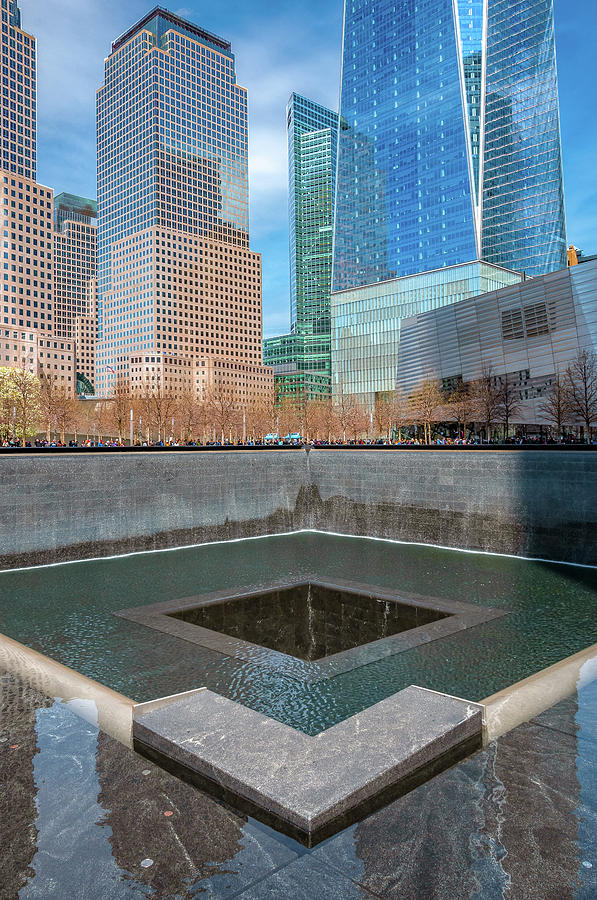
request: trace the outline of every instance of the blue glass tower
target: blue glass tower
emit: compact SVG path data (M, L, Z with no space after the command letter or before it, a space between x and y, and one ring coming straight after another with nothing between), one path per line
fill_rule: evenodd
M484 258L495 265L538 275L567 265L552 0L345 0L345 13L333 285L335 292Z
M567 262L553 9L553 0L489 0L486 27L487 38L484 119L484 153L482 257L488 261L536 275L567 267Z

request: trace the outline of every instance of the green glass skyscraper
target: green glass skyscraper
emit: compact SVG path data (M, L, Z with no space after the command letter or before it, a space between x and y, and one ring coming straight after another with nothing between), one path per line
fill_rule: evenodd
M299 401L328 396L330 389L330 303L338 114L293 92L288 103L287 113L289 182L289 230L291 333L264 340L264 363L274 366L279 397L290 396Z

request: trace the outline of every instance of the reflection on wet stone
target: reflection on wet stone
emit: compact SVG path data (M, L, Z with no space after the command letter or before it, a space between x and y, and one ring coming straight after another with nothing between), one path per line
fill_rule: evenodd
M595 713L597 683L571 698L491 744L488 749L449 770L309 852L246 819L156 767L147 762L85 722L62 704L48 699L11 676L0 676L0 898L100 900L144 897L192 899L201 896L287 899L292 900L375 896L395 900L593 900L597 895L597 732Z
M566 900L576 898L576 890L580 887L579 870L581 861L578 840L579 817L590 816L594 828L597 821L596 810L582 809L576 765L577 743L573 737L529 724L518 729L501 739L495 767L495 779L504 783L503 814L501 818L501 836L508 855L503 863L514 884L524 884L529 896ZM559 891L550 893L549 885L557 885Z
M546 726L527 725L520 727L465 762L444 773L313 851L319 861L342 870L378 896L406 900L457 898L478 900L584 900L597 894L582 890L580 876L579 821L594 835L597 829L597 810L583 805L577 775L577 741L573 736ZM550 719L574 729L574 706L565 700L563 712L557 706Z
M0 897L15 897L34 873L31 864L36 853L37 831L36 824L37 815L33 760L38 751L35 725L37 708L51 705L52 701L44 697L28 685L7 675L1 675L0 683Z
M198 880L230 872L230 862L242 848L243 828L246 820L175 778L166 776L158 767L152 767L148 776L142 775L147 762L130 753L124 754L111 738L99 733L96 765L101 787L100 802L105 810L104 824L111 828L110 841L114 858L122 870L135 872L138 879L149 885L161 895L175 882L182 883L187 879ZM139 872L141 847L144 856L154 860L154 866ZM172 811L172 817L164 817L164 811Z

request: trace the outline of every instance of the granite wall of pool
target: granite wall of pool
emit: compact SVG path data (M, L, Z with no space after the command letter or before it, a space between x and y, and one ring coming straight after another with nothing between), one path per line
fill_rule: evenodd
M590 564L597 564L597 453L590 451L434 451L297 449L284 451L115 453L14 455L0 457L0 569L221 540L312 529Z

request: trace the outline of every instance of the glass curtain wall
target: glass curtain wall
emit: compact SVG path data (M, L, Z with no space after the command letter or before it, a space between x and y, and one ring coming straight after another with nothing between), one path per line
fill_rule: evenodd
M535 276L567 265L552 0L349 0L345 0L345 16L333 278L334 292L479 259Z

